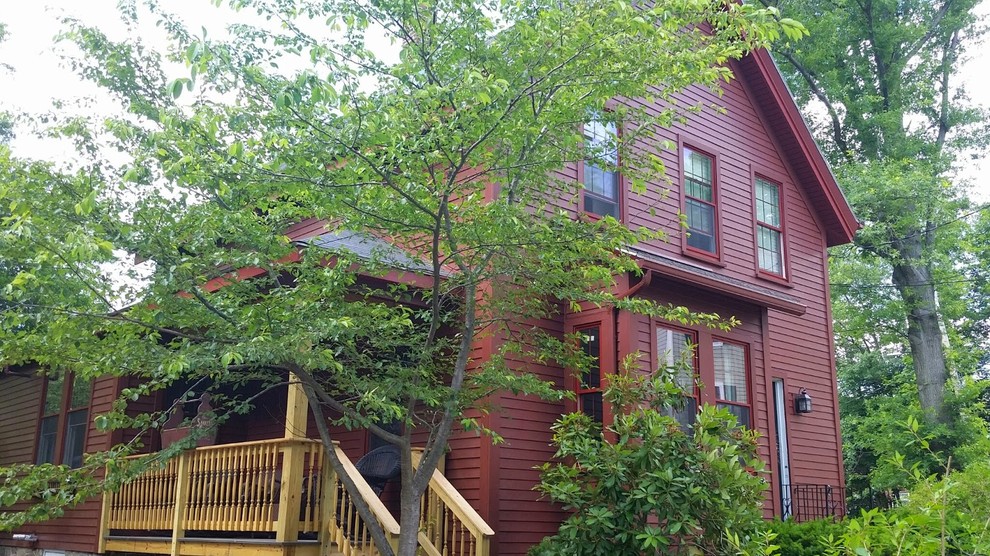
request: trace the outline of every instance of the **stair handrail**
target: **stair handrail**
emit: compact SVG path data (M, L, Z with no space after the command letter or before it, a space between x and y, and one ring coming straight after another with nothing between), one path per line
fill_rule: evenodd
M493 536L494 532L488 524L449 481L440 470L434 470L430 483L430 489L436 493L461 522L465 524L474 535L479 538Z
M354 483L358 491L357 493L350 493L352 497L359 496L363 499L393 545L397 542L400 534L400 527L399 523L353 464L338 442L334 442L335 452L345 472ZM335 490L331 495L331 499L336 503L337 494ZM336 479L329 486L336 489ZM330 511L337 512L338 508L334 507ZM351 551L345 550L345 555ZM341 485L346 487L341 480Z

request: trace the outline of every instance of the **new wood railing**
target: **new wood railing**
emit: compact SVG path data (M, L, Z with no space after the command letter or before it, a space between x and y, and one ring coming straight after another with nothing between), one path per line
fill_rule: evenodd
M105 493L102 538L114 531L171 531L174 540L188 531L263 532L285 533L282 528L292 528L289 537L299 532L315 532L320 531L324 465L322 444L306 439L277 439L271 440L203 447L188 451L167 462L161 468L148 470L113 493ZM298 489L286 488L288 484L302 485Z
M353 497L359 496L367 503L393 548L398 547L400 524L368 484L338 444L333 447L347 474L357 486L357 493L350 493L325 461L322 443L307 439L276 439L263 441L203 447L188 451L154 469L149 469L114 493L105 493L99 552L105 552L110 535L154 534L171 536L171 553L177 554L187 532L274 532L278 541L295 542L298 533L319 532L325 550L331 542L343 556L379 556L366 523L359 517ZM421 554L428 556L488 556L493 531L438 469L433 475L422 501L418 541ZM413 462L418 465L418 453Z
M328 493L331 497L329 507L333 513L329 523L331 541L335 542L339 551L345 556L378 556L380 553L375 546L366 523L359 517L353 496L345 487L339 476L332 474ZM345 471L358 488L358 495L365 501L384 531L393 549L397 548L400 531L399 523L361 475L340 446L335 444L335 451Z

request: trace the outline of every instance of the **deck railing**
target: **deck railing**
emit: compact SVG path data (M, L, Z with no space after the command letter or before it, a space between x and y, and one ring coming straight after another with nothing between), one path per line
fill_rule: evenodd
M490 552L490 540L494 532L481 517L451 484L440 471L436 469L421 503L421 515L419 539L420 547L430 556L487 556Z
M104 552L111 537L153 535L171 537L172 553L180 553L177 549L191 530L200 536L207 532L275 533L275 541L296 542L298 533L317 532L325 547L331 542L343 556L379 556L366 523L359 517L353 497L359 496L366 502L394 548L398 546L400 524L368 484L338 444L334 451L358 490L351 494L326 462L322 444L314 440L289 438L196 448L183 453L156 469L149 469L116 492L105 494L99 552ZM488 556L493 531L438 469L433 475L421 502L422 511L418 536L420 552L428 556Z
M270 440L203 447L188 451L165 463L163 467L149 470L121 487L119 491L105 494L103 527L107 534L112 530L137 531L172 531L279 532L280 520L288 516L290 522L297 520L296 532L315 532L320 530L320 504L322 493L323 452L321 443L306 439L276 439ZM301 488L285 497L283 483L301 483ZM294 473L288 469L293 460L300 463ZM283 501L290 507L282 507Z
M376 556L380 554L376 548L366 523L359 517L353 496L345 487L339 476L332 474L328 493L331 497L329 507L333 517L329 520L330 540L336 543L339 551L345 556L359 555L364 556ZM384 531L393 548L397 547L400 532L399 523L361 475L340 446L336 444L335 451L347 474L357 487L359 496L365 501Z

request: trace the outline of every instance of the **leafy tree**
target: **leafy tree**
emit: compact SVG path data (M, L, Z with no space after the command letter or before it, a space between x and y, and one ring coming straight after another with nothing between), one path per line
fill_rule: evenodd
M952 372L971 373L970 360L954 366L953 354L946 355L942 329L957 323L958 309L946 307L959 299L962 281L957 264L961 259L958 240L969 208L963 190L951 182L953 162L962 149L986 144L986 116L970 104L955 72L981 26L973 12L976 0L934 2L879 0L825 4L803 0L764 0L764 4L784 7L810 22L811 39L780 51L790 74L790 82L803 103L858 216L866 223L854 244L860 271L871 272L870 267L880 266L886 275L873 285L889 284L897 294L897 308L886 309L888 319L879 326L901 328L910 357L921 407L931 422L947 424L953 416L947 405L946 383Z
M757 530L762 526L762 501L766 484L760 474L765 466L757 453L756 433L739 427L734 416L726 410L705 405L689 433L668 413L685 394L674 384L671 373L661 371L648 378L625 375L613 376L603 396L614 409L615 421L603 429L582 413L567 414L554 425L555 463L544 464L539 491L574 514L562 524L557 535L547 538L530 553L534 555L734 554L742 540L747 547L758 540Z
M62 119L51 131L73 139L86 163L60 184L11 165L14 179L0 183L0 205L14 207L2 230L3 250L21 269L2 295L15 307L2 313L0 361L70 369L86 377L130 375L142 380L124 396L134 398L178 384L215 384L219 414L248 411L257 392L298 380L304 385L319 424L329 410L343 426L366 428L401 449L401 554L415 554L421 496L455 426L477 427L469 411L499 388L556 398L553 387L506 365L508 356L576 362L573 342L509 323L549 317L580 302L612 304L650 315L715 323L721 320L639 300L618 300L609 292L615 276L638 269L618 248L663 232L628 229L609 217L590 223L565 210L579 185L553 177L565 162L589 158L606 167L617 149L636 192L662 174L662 163L634 146L704 106L679 105L674 94L695 84L715 90L731 75L724 63L787 33L794 39L804 28L774 11L732 2L665 1L636 8L619 0L484 2L456 0L294 3L234 0L231 7L259 13L262 25L235 24L224 41L196 35L152 1L146 5L176 42L170 58L186 63L189 75L168 80L160 56L134 38L114 43L99 30L69 20L65 36L84 53L69 64L119 101L128 114L107 120ZM288 242L285 227L308 218L323 219L342 241L325 245ZM623 124L623 134L599 148L584 149L578 125L593 115ZM4 492L25 499L35 490L11 485L42 485L50 469L12 469ZM471 347L480 334L507 337L502 352L480 368L471 368ZM127 416L122 411L96 418L100 426L160 427L162 415ZM398 60L387 64L366 46L376 32L395 44ZM391 553L383 532L359 497L358 509L383 554ZM654 112L608 104L621 97L655 99ZM381 279L395 269L424 278L414 284L395 285ZM421 465L412 468L413 436L428 439ZM133 254L150 267L145 277L122 261ZM340 471L327 428L320 427L330 463ZM125 446L88 464L94 468L127 453ZM50 510L5 516L8 526ZM125 2L122 15L132 25L140 10ZM353 242L369 242L372 253L357 256ZM134 275L115 280L107 265ZM33 327L18 326L27 315L39 315Z

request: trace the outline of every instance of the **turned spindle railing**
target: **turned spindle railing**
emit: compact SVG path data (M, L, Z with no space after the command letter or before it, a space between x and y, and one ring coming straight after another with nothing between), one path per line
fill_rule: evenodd
M146 471L114 492L105 494L103 527L105 536L112 531L167 531L180 536L186 531L261 532L279 533L282 526L294 529L291 533L320 531L324 455L321 443L306 439L276 439L272 440L202 447L182 453L159 468ZM287 493L289 483L301 487ZM296 469L286 467L292 461Z
M327 462L322 444L308 439L288 438L196 448L185 452L159 466L147 470L114 493L105 493L99 552L105 552L107 540L129 535L171 537L172 552L177 554L179 545L190 540L185 533L197 531L197 539L209 532L275 533L275 542L296 542L299 533L318 533L324 547L331 545L345 556L378 556L367 524L359 517L353 497L359 496L366 502L392 547L397 548L401 527L396 519L357 470L339 445L333 446L344 470L358 488L356 493L349 492ZM488 556L493 531L438 469L421 501L421 515L418 537L420 553L429 556ZM414 453L414 464L419 464L419 453Z

